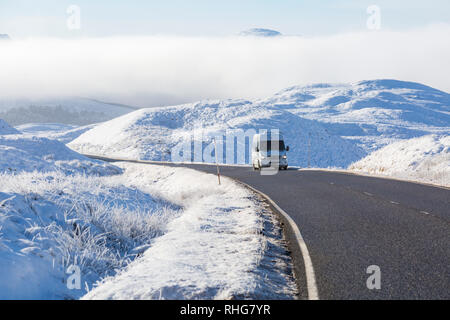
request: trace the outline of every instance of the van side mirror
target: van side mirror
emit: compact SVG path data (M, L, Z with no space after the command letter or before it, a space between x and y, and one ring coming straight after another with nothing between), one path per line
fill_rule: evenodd
M286 146L286 151L289 151L290 150L289 146Z

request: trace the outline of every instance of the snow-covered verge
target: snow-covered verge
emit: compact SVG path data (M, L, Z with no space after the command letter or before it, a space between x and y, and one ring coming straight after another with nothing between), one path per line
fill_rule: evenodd
M282 240L280 227L269 210L263 206L261 200L248 190L225 177L219 187L216 176L188 169L158 166L122 164L130 180L149 191L183 206L183 212L167 224L167 232L153 241L149 249L116 276L106 278L95 288L82 298L87 299L250 299L289 299L294 297L296 290L291 268L291 261Z
M450 187L450 136L446 135L442 136L436 135L428 135L422 137L398 141L388 145L372 153L363 159L349 166L349 170L371 174L382 175L404 179L440 185Z

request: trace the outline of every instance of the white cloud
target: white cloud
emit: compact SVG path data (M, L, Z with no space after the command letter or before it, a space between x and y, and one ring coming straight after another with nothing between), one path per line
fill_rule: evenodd
M308 38L300 37L260 38L238 37L207 38L155 36L143 37L120 37L73 39L66 40L47 38L20 40L0 43L0 98L9 97L86 96L131 103L146 106L175 103L206 98L251 97L267 96L287 86L315 82L348 82L366 79L387 78L415 81L449 91L450 57L450 25L442 24L414 30L399 32L388 31L349 33L332 36Z

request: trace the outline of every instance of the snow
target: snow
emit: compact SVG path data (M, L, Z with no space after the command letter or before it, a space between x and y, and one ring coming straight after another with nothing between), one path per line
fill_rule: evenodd
M124 173L111 176L67 175L60 171L44 173L38 172L23 172L15 175L0 173L0 295L1 299L74 299L82 297L86 299L132 299L287 298L293 298L296 293L291 267L292 263L282 239L280 226L259 198L229 179L222 179L222 186L217 186L217 177L185 168L173 168L140 164L118 163ZM66 271L71 264L81 266L81 289L68 289Z
M280 243L281 231L279 225L274 227L273 217L262 205L260 200L248 190L229 179L223 177L222 184L218 185L216 176L184 168L122 164L127 168L126 173L131 180L138 185L145 186L150 192L183 206L183 213L168 223L166 233L153 241L151 246L144 254L116 276L107 278L85 296L84 299L267 299L291 299L296 292L287 251ZM142 175L142 168L146 168L146 174Z
M125 163L112 164L90 159L71 150L59 141L43 137L61 135L65 140L68 132L79 129L57 124L31 124L18 127L25 133L15 133L14 129L5 125L13 134L0 134L0 265L0 299L71 299L86 298L157 299L268 298L293 299L297 292L292 270L292 262L283 239L281 226L262 200L245 188L230 180L223 178L219 187L216 176L188 169ZM68 288L70 273L74 265L80 268L80 288Z
M68 145L75 150L85 153L149 160L171 160L174 147L183 143L189 143L192 133L197 129L203 131L204 139L203 149L209 150L212 136L218 136L217 140L234 130L263 129L280 129L291 150L288 155L290 165L305 167L309 164L314 167L331 168L345 168L376 150L400 139L408 139L430 134L447 135L450 130L450 94L417 83L394 80L372 80L346 84L318 84L290 87L266 99L246 100L212 100L176 106L142 109L101 124L81 135ZM236 159L235 163L249 163L249 157ZM210 162L214 161L213 157L204 157L196 161ZM222 159L218 159L225 163L226 156L225 151Z
M140 247L150 244L152 239L164 233L167 222L179 213L178 207L130 185L126 175L107 176L103 177L82 175L69 176L60 171L46 173L36 172L23 172L15 175L0 173L1 184L0 189L0 299L78 299L102 277L115 274L115 270L124 267L140 253ZM78 265L81 270L81 288L69 290L66 284L69 276L66 272L71 265Z
M450 94L418 83L394 80L382 79L378 80L362 81L350 84L316 84L304 86L296 86L285 89L271 97L258 102L269 108L286 110L302 117L320 122L329 132L351 140L369 153L387 144L399 139L406 139L431 134L448 134L450 130Z
M23 136L31 136L48 138L52 140L57 140L65 144L69 143L85 132L93 128L96 124L81 126L63 124L55 123L29 123L25 124L14 127L25 135Z
M20 132L10 126L9 125L9 124L4 121L5 120L0 119L0 135L12 134L16 134Z
M101 175L119 174L121 170L115 166L99 161L90 159L73 151L60 142L41 137L36 137L19 134L13 134L9 135L0 135L0 172L16 173L24 171L34 171L45 172L61 170L68 174L79 173Z
M349 166L349 170L377 175L381 175L435 184L450 187L450 136L428 135L422 137L398 141L388 145L378 150L361 160Z
M0 99L0 117L13 125L18 125L27 124L32 122L45 123L54 122L72 125L85 125L109 120L137 109L136 107L121 104L109 103L91 99L75 97L64 97L66 98L29 99L19 98L15 99L7 98Z
M270 109L245 100L224 100L220 101L206 101L176 106L142 109L103 123L86 132L67 145L80 153L102 155L145 160L173 160L172 154L174 147L191 142L191 138L195 141L203 141L203 151L207 152L211 146L211 140L214 135L221 144L224 135L236 133L240 130L280 129L285 138L286 144L290 146L289 159L290 164L295 165L306 166L308 162L307 150L309 141L311 145L311 163L317 166L326 167L332 166L345 167L367 154L353 143L338 136L329 134L318 122L305 119L287 111ZM229 159L227 163L249 163L249 154L245 157L239 158L234 161ZM208 155L195 161L214 162L214 157ZM199 131L204 137L191 137L195 131ZM225 151L219 161L226 162L227 155ZM246 147L250 148L247 140Z

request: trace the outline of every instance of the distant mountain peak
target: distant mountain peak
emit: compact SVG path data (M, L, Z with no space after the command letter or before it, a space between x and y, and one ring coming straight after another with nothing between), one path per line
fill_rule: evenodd
M240 32L239 35L242 36L248 36L267 37L274 37L281 36L283 35L279 32L275 30L268 29L262 28L250 28L252 29L245 30Z

